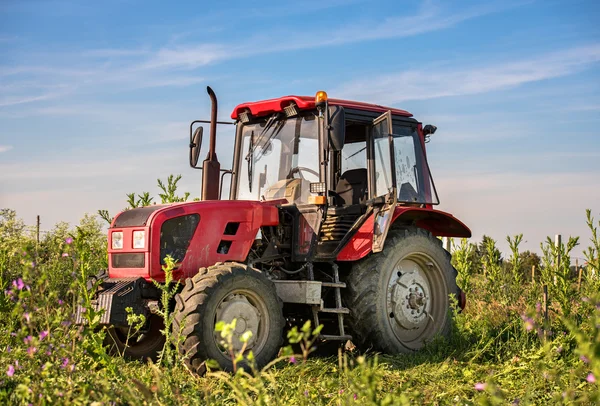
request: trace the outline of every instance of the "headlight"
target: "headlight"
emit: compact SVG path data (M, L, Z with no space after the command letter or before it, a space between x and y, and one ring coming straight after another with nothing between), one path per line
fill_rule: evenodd
M112 232L111 241L112 239L112 249L122 249L123 247L123 232Z
M133 248L144 248L145 246L145 231L141 230L139 231L134 231L133 234Z

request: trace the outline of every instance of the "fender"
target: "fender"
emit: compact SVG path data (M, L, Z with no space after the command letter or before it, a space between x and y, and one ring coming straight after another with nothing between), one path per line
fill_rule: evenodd
M402 224L411 225L428 230L435 236L444 237L448 237L471 238L471 231L467 226L449 213L428 208L424 208L397 206L394 211L391 228L395 225ZM339 253L336 259L339 261L355 261L361 259L371 252L372 248L373 230L373 216L370 215L356 233Z

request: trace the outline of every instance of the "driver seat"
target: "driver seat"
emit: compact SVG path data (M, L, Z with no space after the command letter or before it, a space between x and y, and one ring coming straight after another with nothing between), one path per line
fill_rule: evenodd
M367 198L368 176L366 167L348 170L342 174L337 184L335 192L336 192L335 201L336 205L347 205L362 204L366 202Z

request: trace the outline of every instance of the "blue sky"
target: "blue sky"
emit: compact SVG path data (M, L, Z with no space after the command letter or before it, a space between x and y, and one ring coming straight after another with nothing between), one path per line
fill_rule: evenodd
M205 88L209 84L219 96L220 118L227 119L235 104L289 94L311 94L325 89L330 96L379 103L409 110L422 122L436 124L439 129L429 145L430 164L441 200L439 208L453 213L471 227L477 239L485 233L503 241L507 234L525 233L525 248L536 249L547 234L580 235L584 244L590 236L585 227L584 208L591 208L600 218L600 3L594 1L365 1L355 0L284 2L215 2L107 1L103 2L4 0L0 4L0 207L12 207L30 224L40 213L44 229L61 220L74 223L84 214L104 207L114 213L124 207L126 192L156 191L156 179L172 173L184 175L180 186L198 196L200 188L200 173L187 167L187 126L192 119L207 118L210 107ZM230 166L232 137L223 130L218 141L218 154L224 168Z

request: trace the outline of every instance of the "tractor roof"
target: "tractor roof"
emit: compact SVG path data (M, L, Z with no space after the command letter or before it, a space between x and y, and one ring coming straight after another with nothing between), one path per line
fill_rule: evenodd
M231 119L238 119L241 112L249 110L251 115L257 117L271 114L275 112L282 112L284 108L293 102L302 110L315 108L315 100L314 96L297 96L291 95L278 98L254 102L243 103L235 107L231 114ZM412 117L412 114L404 110L373 104L339 99L328 99L329 105L338 105L347 108L383 113L391 109L392 114L407 117Z

